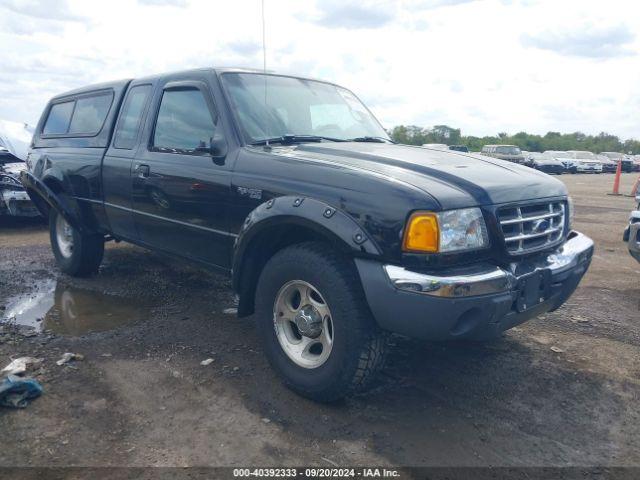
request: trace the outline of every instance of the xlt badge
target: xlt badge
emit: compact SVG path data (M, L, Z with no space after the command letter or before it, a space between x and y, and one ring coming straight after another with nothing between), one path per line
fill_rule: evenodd
M262 189L257 189L238 186L236 188L239 195L242 196L248 197L252 199L258 199L258 200L262 198Z

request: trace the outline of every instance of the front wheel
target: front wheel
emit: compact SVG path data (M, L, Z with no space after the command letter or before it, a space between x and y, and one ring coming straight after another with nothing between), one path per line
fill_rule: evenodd
M372 318L355 267L349 258L321 243L303 243L286 248L275 254L266 264L259 279L256 295L256 312L258 327L269 362L287 386L299 394L317 401L330 402L367 387L383 365L387 339Z
M74 276L86 276L96 272L102 260L104 251L104 239L101 235L81 233L71 226L55 209L51 209L49 220L50 239L53 251L57 264L64 273Z

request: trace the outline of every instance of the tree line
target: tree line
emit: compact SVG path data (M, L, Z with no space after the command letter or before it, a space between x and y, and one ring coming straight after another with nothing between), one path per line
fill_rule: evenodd
M444 125L437 125L430 128L425 128L412 125L402 125L394 127L389 133L392 139L398 143L414 145L421 145L427 143L440 143L450 145L466 145L470 151L480 151L484 145L493 144L501 144L516 145L526 151L542 152L548 150L584 150L596 153L607 151L640 154L640 141L633 139L623 141L617 136L603 132L596 135L587 135L581 132L577 132L565 134L558 132L549 131L544 135L538 135L521 132L511 135L504 132L499 133L495 136L486 136L482 137L462 135L461 130Z

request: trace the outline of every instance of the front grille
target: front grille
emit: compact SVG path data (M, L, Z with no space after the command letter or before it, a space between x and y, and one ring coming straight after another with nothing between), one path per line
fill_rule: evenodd
M565 202L546 202L517 206L502 207L498 211L498 218L508 253L517 255L531 253L559 243L563 238L565 222Z

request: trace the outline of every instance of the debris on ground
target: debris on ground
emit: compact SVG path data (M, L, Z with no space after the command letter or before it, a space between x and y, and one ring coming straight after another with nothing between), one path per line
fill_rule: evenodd
M29 400L37 398L41 395L43 390L41 385L37 380L30 378L22 378L15 375L10 375L0 382L0 406L15 408L25 408Z
M224 309L223 312L224 314L228 314L233 315L237 314L237 308L226 308L228 309Z
M334 466L335 467L339 467L339 465L335 462L328 458L324 457L320 457L321 459L330 464Z
M564 350L556 346L553 346L549 348L556 353L563 353L564 351Z
M4 367L0 373L10 375L20 375L26 372L30 367L30 365L36 364L42 362L42 359L38 359L33 357L20 357L12 361L5 367Z
M589 319L579 315L573 315L575 316L571 316L571 321L575 323L589 323Z
M201 365L204 366L210 365L214 360L213 358L208 358L200 362Z
M73 360L75 360L79 361L84 359L84 355L68 352L67 352L62 355L61 359L56 362L57 365L61 366L68 363Z

